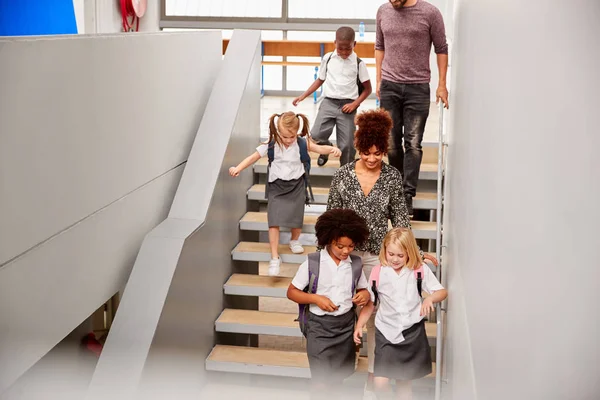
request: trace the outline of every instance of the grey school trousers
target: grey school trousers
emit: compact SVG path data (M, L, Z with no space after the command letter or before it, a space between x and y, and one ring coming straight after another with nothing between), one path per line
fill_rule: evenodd
M322 101L316 118L311 131L311 135L316 142L323 145L330 144L329 139L335 125L337 136L337 147L341 150L340 165L341 166L354 160L356 152L354 146L355 121L356 111L348 114L342 112L342 107L346 104L355 101L351 99L334 99L325 97Z

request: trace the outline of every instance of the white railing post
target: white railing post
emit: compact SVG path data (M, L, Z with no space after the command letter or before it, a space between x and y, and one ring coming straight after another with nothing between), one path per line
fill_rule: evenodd
M443 102L440 101L439 110L439 126L438 149L438 165L437 188L436 232L436 254L439 264L435 274L440 282L443 273L442 268L442 256L441 252L442 230L443 185L444 169L443 156L444 158L444 109ZM441 303L438 303L436 307L436 351L435 384L435 400L440 400L441 393L442 373L442 358L443 328L442 310Z

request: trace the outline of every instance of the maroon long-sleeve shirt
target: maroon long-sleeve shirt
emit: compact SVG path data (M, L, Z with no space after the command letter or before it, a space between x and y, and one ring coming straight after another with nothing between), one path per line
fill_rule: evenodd
M376 20L376 38L375 49L385 51L382 67L382 79L400 83L429 83L431 78L430 63L430 55L432 42L436 54L448 54L448 46L446 40L445 29L442 14L435 6L423 0L418 0L414 6L406 7L396 10L388 1L378 9Z

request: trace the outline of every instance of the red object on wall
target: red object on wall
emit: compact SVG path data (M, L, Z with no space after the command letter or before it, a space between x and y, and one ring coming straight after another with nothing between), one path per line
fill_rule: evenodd
M121 5L122 23L123 31L126 32L139 31L139 19L145 14L147 7L147 0L120 0ZM135 24L135 30L133 27Z

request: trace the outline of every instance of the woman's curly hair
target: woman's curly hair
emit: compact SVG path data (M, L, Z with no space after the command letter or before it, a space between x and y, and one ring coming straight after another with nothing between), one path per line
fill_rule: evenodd
M316 235L319 247L324 247L343 237L348 237L355 245L361 245L365 243L369 236L369 230L364 219L351 209L331 209L322 214L317 220L315 227Z
M355 134L354 144L359 153L367 153L373 145L380 151L384 153L388 153L390 132L393 124L392 119L388 111L381 109L375 109L362 112L356 117L356 122L358 129Z

